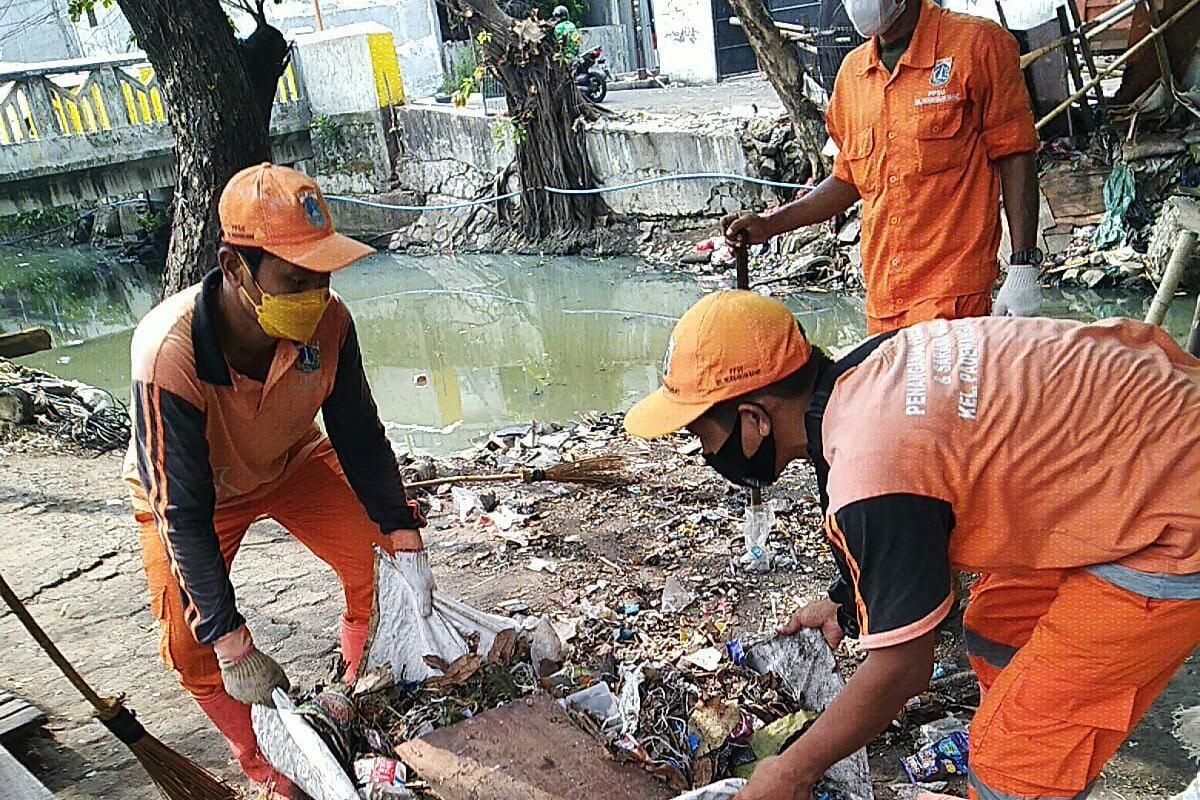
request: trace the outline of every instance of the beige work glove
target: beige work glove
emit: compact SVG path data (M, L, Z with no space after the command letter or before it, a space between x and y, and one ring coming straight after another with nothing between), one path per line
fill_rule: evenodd
M1037 315L1043 302L1041 288L1038 280L1039 270L1035 265L1009 265L1007 269L1007 277L998 294L993 311L993 316L1020 316L1025 317Z
M258 704L273 707L272 693L275 688L290 689L290 683L282 667L271 657L256 648L247 628L244 624L236 630L223 636L213 644L226 693L236 700L248 705Z

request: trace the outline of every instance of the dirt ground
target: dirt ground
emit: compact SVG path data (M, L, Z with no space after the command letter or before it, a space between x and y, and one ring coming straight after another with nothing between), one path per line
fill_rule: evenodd
M700 596L696 607L728 621L734 632L747 637L765 631L803 600L820 595L834 569L817 532L818 517L806 470L789 473L770 497L782 499L781 526L795 562L766 575L750 576L731 570L730 559L740 551L736 529L742 500L691 458L645 454L633 484L609 491L527 487L499 492L501 501L534 515L516 535L530 539L526 548L476 520L459 524L449 503L433 515L427 537L439 588L487 610L509 600L526 604L531 612L570 615L600 580L608 582L599 594L614 599L631 592L659 592L670 574L679 577ZM95 458L0 444L0 570L59 646L103 693L124 693L150 732L227 778L238 779L224 745L157 659L157 628L148 611L136 533L119 479L120 458L113 454ZM132 757L89 716L87 707L8 613L0 617L0 688L13 691L45 709L50 719L45 735L27 740L16 754L61 798L123 798L147 800L158 796ZM336 654L336 621L343 605L333 573L272 522L253 527L232 575L240 603L258 643L283 663L295 683L310 683L325 674ZM1171 734L1173 711L1200 696L1200 660L1194 655L1106 771L1093 798L1166 798L1183 787L1196 771ZM896 755L911 745L905 735L885 735L872 750L872 772L881 798L892 796L886 785L900 778ZM963 662L952 631L946 631L940 658ZM529 570L533 556L555 562L557 572Z

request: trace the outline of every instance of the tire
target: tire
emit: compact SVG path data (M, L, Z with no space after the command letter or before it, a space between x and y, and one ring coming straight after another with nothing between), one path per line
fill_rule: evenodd
M593 74L589 74L586 88L584 91L585 95L592 103L601 103L606 97L608 89L606 80L600 76Z

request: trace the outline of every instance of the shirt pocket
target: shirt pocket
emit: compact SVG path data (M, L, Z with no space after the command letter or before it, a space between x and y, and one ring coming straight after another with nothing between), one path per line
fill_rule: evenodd
M937 106L917 113L916 133L918 162L917 173L924 175L935 174L964 165L967 155L967 149L963 134L965 110L962 103Z
M841 154L848 164L856 186L861 194L874 192L878 186L878 170L873 130L869 125L855 129L848 137L841 150Z

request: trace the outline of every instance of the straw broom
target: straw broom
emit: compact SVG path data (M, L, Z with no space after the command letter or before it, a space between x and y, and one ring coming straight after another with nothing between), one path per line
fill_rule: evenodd
M406 488L412 489L433 487L446 484L467 482L482 483L518 481L525 483L550 482L601 485L612 485L625 482L624 459L616 455L605 455L561 463L544 469L530 469L487 475L457 475L405 484Z
M33 618L1 575L0 596L42 649L95 710L96 717L119 739L128 747L145 769L160 791L169 800L237 800L236 791L190 760L151 736L124 705L121 697L101 697L74 668Z

